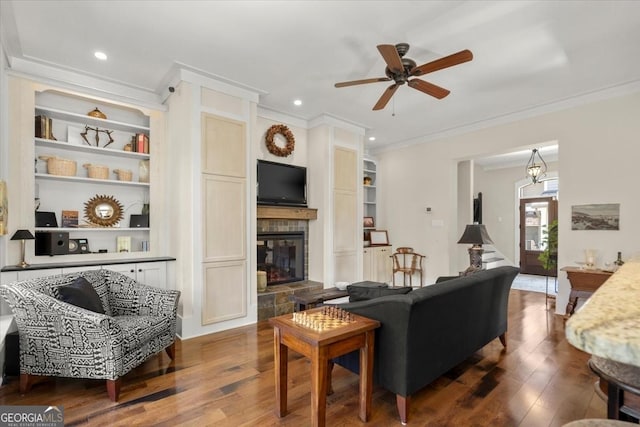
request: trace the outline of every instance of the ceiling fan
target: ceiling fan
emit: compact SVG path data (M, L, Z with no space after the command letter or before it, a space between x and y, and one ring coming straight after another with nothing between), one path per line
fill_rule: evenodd
M451 91L417 78L410 79L408 78L419 76L463 63L473 59L472 51L464 50L419 66L412 59L404 57L410 46L406 43L400 43L395 45L377 45L378 49L386 63L385 73L387 77L382 77L336 83L335 88L379 82L394 81L392 85L387 88L373 108L373 110L383 109L399 87L407 82L408 86L440 99L446 97Z

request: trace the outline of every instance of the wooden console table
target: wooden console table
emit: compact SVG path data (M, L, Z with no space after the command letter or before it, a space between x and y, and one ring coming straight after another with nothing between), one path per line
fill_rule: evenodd
M563 267L560 271L565 271L571 286L571 291L568 304L567 304L565 316L570 317L574 312L578 298L588 298L594 292L614 273L597 269L590 270L577 267Z
M279 418L287 414L287 384L288 352L289 348L309 358L311 362L311 422L313 426L324 426L326 415L326 396L328 388L330 371L329 367L330 359L360 349L360 402L359 417L364 423L370 417L373 381L374 332L381 324L377 321L353 314L355 321L345 325L322 331L317 331L294 322L292 313L269 319L269 323L274 327L274 350L276 397L276 411ZM322 307L306 311L307 314L322 311Z

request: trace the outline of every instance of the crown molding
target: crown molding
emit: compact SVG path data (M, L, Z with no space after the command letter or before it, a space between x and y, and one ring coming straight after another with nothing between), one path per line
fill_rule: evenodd
M8 75L26 78L48 84L101 97L107 97L127 103L133 103L139 105L161 110L166 109L157 94L148 90L118 82L110 81L83 73L63 69L49 64L13 57L10 61L10 67L7 72Z
M367 150L373 154L379 154L420 144L427 143L476 131L496 126L540 116L546 114L570 109L604 100L620 97L640 92L640 79L613 86L584 93L557 101L536 106L518 111L449 128L445 130L422 136L377 147L371 147Z

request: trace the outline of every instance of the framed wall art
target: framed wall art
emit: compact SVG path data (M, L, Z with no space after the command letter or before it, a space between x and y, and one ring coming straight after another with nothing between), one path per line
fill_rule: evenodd
M375 225L374 218L369 216L365 216L363 222L363 227L367 228L371 228L375 227Z
M587 204L585 205L575 205L571 207L571 230L619 230L620 204Z
M378 245L389 245L388 234L386 230L373 230L371 231L370 232L370 241L371 246Z

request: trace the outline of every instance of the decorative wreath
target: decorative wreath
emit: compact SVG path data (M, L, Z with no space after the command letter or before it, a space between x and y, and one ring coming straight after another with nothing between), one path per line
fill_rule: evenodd
M267 148L270 153L280 157L287 157L293 152L295 144L295 139L293 134L286 125L272 125L266 132L265 140ZM280 134L284 136L286 140L286 144L284 147L280 147L274 143L274 138L276 134Z

